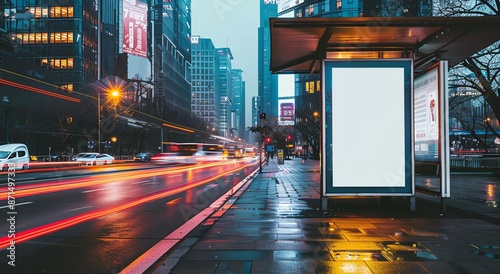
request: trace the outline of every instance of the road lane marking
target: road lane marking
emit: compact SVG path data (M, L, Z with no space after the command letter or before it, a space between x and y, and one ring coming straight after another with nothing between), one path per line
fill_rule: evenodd
M31 204L34 202L25 202L21 203L17 203L15 204L16 208L18 206L29 204ZM0 209L11 207L9 205L7 206L1 206Z
M147 181L142 181L131 183L134 184L141 184L148 183L151 181L149 180L145 180Z
M92 190L82 191L82 193L88 193L98 191L109 189L113 188L112 187L108 187L106 188L94 189Z
M73 209L67 210L64 212L68 212L80 210L83 209L90 208L93 206L86 206L77 208Z
M192 231L211 216L218 208L223 215L232 205L253 180L254 175L259 171L257 169L220 197L210 205L176 229L136 259L121 271L118 273L125 274L144 273L171 249L173 248L181 241Z

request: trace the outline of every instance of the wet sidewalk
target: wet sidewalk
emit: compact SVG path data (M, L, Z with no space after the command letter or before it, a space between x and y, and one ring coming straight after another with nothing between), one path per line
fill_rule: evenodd
M394 198L388 202L382 202L379 197L330 198L328 212L320 211L319 161L307 160L303 165L300 159L286 160L284 165L278 165L273 161L262 167L262 172L236 192L232 205L220 213L216 213L196 229L176 247L153 273L379 273L500 273L500 226L468 211L462 211L459 207L468 205L460 201L448 200L448 214L442 215L438 199L417 193L416 211L410 211L407 198Z

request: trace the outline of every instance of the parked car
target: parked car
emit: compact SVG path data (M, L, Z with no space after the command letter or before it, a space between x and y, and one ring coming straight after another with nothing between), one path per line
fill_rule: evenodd
M52 162L65 161L69 161L71 160L71 156L70 153L66 152L62 151L64 152L55 152L45 158L45 161Z
M110 164L114 162L115 158L110 155L106 154L96 153L87 153L82 156L78 158L74 159L76 160L74 161L81 162L81 165L105 165Z
M30 158L28 149L26 145L17 143L10 144L0 145L0 165L2 170L7 170L11 167L13 167L17 170L21 169L25 170L29 169L29 164Z
M153 154L148 152L141 152L134 156L134 161L147 162L151 161L151 159L153 156Z

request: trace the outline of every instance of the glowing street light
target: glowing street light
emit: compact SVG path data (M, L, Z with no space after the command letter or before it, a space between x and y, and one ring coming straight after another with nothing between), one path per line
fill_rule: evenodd
M102 152L101 151L101 92L97 92L98 99L97 97L98 105L98 153ZM107 94L108 92L109 97L115 98L119 98L121 93L120 90L116 89L111 89L113 90L108 90ZM115 106L116 108L116 103Z

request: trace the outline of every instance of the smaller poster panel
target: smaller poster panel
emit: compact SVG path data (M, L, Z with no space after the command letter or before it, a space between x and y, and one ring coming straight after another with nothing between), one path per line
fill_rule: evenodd
M439 124L440 102L438 94L439 88L438 67L435 67L416 78L414 82L414 111L415 141L415 161L430 161L437 162L439 157Z

